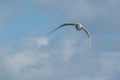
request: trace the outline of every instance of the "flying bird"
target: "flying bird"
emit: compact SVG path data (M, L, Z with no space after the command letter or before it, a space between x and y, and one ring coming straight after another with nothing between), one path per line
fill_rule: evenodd
M56 28L47 35L49 35L57 30L62 27L67 26L74 26L75 27L77 31L81 31L82 29L87 35L89 39L90 37L90 35L88 31L86 31L88 30L84 28L82 24L76 23L66 23L64 24L63 24Z

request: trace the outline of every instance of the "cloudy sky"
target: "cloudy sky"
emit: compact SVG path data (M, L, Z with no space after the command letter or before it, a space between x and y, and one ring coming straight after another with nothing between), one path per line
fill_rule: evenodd
M119 80L120 78L120 35L119 37L120 31L120 0L73 0L17 0L0 0L0 58L0 80ZM55 28L66 22L71 22L80 23L84 25L90 33L92 45L92 50L89 43L89 42L85 33L81 31L79 32L74 29L74 27L65 27L57 31L51 35L47 36L48 33Z

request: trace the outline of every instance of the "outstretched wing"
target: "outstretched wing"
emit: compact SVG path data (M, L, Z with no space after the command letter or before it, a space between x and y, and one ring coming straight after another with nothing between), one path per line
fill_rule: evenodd
M63 24L60 26L56 28L49 33L47 34L49 35L60 28L64 26L70 25L75 26L78 24L70 23L66 23L64 24Z
M86 30L88 29L86 29L82 27L82 28L85 32L87 35L89 39L90 37L90 35L88 31Z

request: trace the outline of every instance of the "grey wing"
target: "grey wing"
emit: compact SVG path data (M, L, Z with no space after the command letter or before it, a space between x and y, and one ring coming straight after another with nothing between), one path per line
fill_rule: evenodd
M60 28L64 26L70 25L75 26L77 25L73 23L66 23L56 28L49 33L47 34L49 35Z
M82 28L85 32L87 35L89 39L90 37L90 35L88 31L86 30L88 29L86 29L82 27Z

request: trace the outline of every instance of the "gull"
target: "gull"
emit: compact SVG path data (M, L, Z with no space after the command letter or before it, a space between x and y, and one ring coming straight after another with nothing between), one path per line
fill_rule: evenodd
M87 29L84 28L82 24L78 23L65 23L63 24L51 31L48 35L49 35L57 30L62 27L69 26L74 26L75 27L77 31L81 31L82 29L87 35L89 39L90 37L90 35Z

